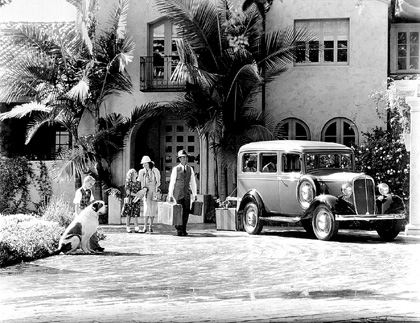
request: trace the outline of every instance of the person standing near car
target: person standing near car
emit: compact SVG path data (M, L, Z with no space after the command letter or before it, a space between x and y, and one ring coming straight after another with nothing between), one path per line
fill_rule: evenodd
M188 234L186 229L191 206L191 198L194 200L197 194L197 186L194 172L191 166L187 165L188 161L188 153L184 150L179 150L177 157L180 163L172 169L168 192L168 201L175 199L176 203L182 205L182 225L176 225L177 235L180 236L187 236Z

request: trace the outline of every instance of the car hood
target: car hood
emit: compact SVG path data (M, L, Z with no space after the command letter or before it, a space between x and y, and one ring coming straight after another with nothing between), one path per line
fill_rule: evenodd
M315 172L307 173L309 174L317 178L317 179L330 182L331 181L338 181L342 183L346 182L350 182L355 178L362 176L367 176L363 173L345 172L325 170L321 170Z

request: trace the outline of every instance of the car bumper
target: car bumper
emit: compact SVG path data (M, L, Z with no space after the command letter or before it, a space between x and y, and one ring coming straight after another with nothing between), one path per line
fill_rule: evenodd
M406 215L404 213L400 214L389 214L369 215L344 215L336 214L336 221L372 221L393 220L402 220L406 219Z

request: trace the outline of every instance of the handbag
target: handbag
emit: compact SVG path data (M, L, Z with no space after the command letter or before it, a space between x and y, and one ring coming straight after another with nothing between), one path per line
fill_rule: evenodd
M157 202L163 201L162 200L162 194L160 190L159 191L152 193L154 194L153 196L153 200Z

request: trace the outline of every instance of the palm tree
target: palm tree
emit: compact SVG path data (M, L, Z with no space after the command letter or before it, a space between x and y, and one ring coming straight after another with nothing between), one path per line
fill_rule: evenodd
M103 131L112 132L119 128L118 123L132 123L116 115L100 119L99 109L110 95L122 92L131 92L132 82L125 69L126 65L131 61L134 50L134 42L126 34L126 18L129 0L120 0L109 17L110 28L97 36L95 14L98 7L98 0L90 1L88 7L85 0L67 0L79 9L80 18L75 25L62 24L50 25L20 24L1 30L2 34L7 37L11 45L19 47L18 53L7 64L0 62L4 69L1 76L0 102L17 102L23 98L32 98L32 102L18 106L8 112L0 114L0 120L30 115L33 117L28 129L26 142L29 142L40 127L58 124L62 125L71 133L77 154L91 152L90 143L104 142ZM79 137L78 128L81 119L86 110L92 113L96 122L95 136ZM88 158L70 158L75 171L73 175L80 176L82 171L94 165L101 167L102 163L84 164L92 160ZM66 166L63 175L72 174ZM104 122L105 129L101 129L101 122ZM106 141L111 144L110 137ZM102 173L100 168L96 173Z
M265 50L266 51L265 39L266 29L266 16L274 0L245 0L242 6L242 10L245 11L253 5L255 5L262 19L262 35L261 39L262 57L266 56ZM264 120L266 104L265 102L266 90L265 82L263 81L261 88L261 112L263 116L263 120ZM265 79L265 70L266 68L264 64L261 69L263 79Z
M173 81L185 81L190 84L187 88L187 94L172 104L183 111L186 119L201 135L210 140L215 157L221 156L222 170L227 166L235 167L236 153L240 145L246 142L274 138L272 120L253 107L253 100L263 84L271 81L283 73L294 58L294 53L297 40L307 41L313 37L305 30L289 29L264 32L266 6L264 5L264 14L260 14L261 6L246 6L247 10L242 13L235 12L231 0L221 0L216 5L213 1L191 0L154 0L157 9L171 20L177 26L182 39L177 42L180 61L172 76Z
M156 110L158 104L151 102L135 108L131 113L131 117L125 117L120 114L114 113L109 114L104 117L99 117L98 128L94 135L81 136L76 144L71 148L62 151L60 155L64 162L59 172L66 177L72 177L76 174L90 173L94 174L103 181L103 188L108 189L114 187L112 175L110 171L112 162L119 152L123 150L128 140L128 136L133 128L141 121L142 117L141 111Z

